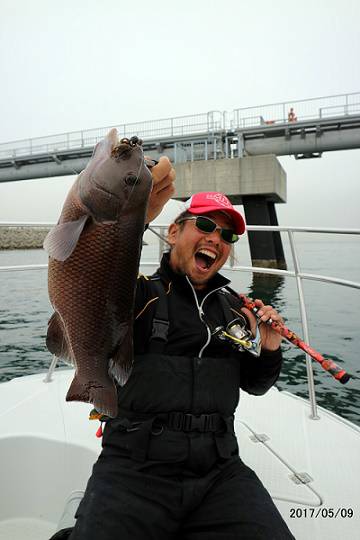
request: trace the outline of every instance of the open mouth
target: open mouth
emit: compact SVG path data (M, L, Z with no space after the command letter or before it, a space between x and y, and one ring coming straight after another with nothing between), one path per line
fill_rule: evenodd
M199 249L195 254L195 258L196 264L199 269L203 271L209 270L214 263L217 257L216 254L206 249Z

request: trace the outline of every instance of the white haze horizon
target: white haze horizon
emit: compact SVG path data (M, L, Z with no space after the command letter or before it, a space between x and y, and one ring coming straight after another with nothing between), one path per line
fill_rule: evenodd
M143 0L125 5L114 0L99 3L94 0L64 0L60 3L49 0L3 0L0 24L0 63L2 78L0 89L0 143L96 127L202 113L211 110L230 111L237 108L356 92L360 92L360 73L356 60L360 55L360 4L355 0L303 0L301 6L293 0L278 0L272 4L264 0L230 0L222 6L215 0L183 1L179 7L160 0L150 3ZM287 203L275 205L279 224L298 226L360 228L360 150L325 152L320 159L296 160L292 157L280 157L279 161L287 174ZM0 221L56 221L74 176L0 183ZM173 214L171 201L161 217L162 222Z

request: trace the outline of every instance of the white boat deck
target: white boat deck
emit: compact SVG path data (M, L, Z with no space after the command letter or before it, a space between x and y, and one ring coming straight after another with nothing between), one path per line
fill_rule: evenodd
M282 515L295 536L299 540L355 540L360 538L360 428L321 408L318 408L320 419L315 421L310 418L310 406L306 401L287 392L282 392L272 389L263 397L243 396L237 416L236 428L242 459L255 470L271 494ZM310 483L295 483L293 474L302 475L304 472ZM253 434L264 434L269 438L263 443L253 441Z
M360 428L320 408L320 420L311 420L308 402L287 393L272 389L265 396L257 397L243 393L236 419L236 429L242 459L255 470L269 491L297 540L355 540L360 537ZM44 374L20 378L1 384L0 401L0 540L47 540L55 531L62 515L66 501L72 492L84 489L92 467L101 449L101 441L94 436L99 424L87 420L91 405L65 402L65 394L72 378L72 370L58 370L51 383L43 383ZM292 477L296 474L306 473L309 483L297 482Z

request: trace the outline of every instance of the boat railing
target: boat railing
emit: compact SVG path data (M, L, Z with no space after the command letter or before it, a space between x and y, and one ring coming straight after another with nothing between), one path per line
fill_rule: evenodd
M297 292L301 318L302 329L304 341L309 342L308 320L303 285L304 280L313 280L360 290L360 283L348 280L317 274L302 272L295 240L296 233L356 235L360 235L360 229L317 228L303 227L273 226L260 226L248 225L247 231L261 231L282 232L287 234L291 251L293 270L286 270L253 266L236 265L236 256L234 248L229 259L229 264L223 268L236 271L296 278ZM319 419L317 408L313 369L310 356L306 354L306 364L308 391L311 413L310 418ZM166 239L167 224L154 224L150 227L159 240L158 259L153 261L141 260L141 266L156 266L159 262L167 244ZM46 269L48 264L34 264L30 265L0 266L0 272L24 271ZM39 227L44 228L51 227L55 223L0 222L0 227ZM44 381L50 382L58 360L54 356Z

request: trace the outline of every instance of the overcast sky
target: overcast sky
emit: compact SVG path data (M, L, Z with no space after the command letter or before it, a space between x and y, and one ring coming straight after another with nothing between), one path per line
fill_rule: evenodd
M148 1L122 2L118 0L61 0L2 0L0 23L0 142L110 125L205 112L211 110L230 111L235 108L360 91L360 3L356 0L272 0L228 0L222 3L217 0ZM296 161L293 157L279 158L288 175L288 203L276 206L280 223L307 226L360 227L360 150L324 153L321 159ZM63 177L0 184L0 220L56 220L73 177Z

